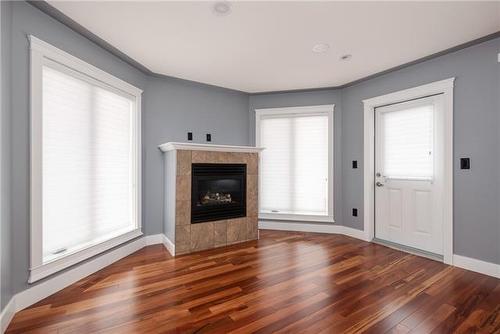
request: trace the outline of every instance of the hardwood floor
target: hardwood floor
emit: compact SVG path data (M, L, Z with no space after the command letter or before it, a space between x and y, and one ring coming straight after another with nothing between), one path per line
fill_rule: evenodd
M344 236L295 232L261 231L261 240L174 258L169 255L161 245L150 246L86 278L17 314L6 333L229 333L271 332L284 333L352 333L357 332L380 333L500 333L500 280L449 266L382 246L364 242Z

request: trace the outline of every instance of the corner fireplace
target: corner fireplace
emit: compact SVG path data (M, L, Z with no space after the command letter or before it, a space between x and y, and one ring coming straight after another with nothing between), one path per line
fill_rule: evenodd
M191 223L199 223L211 221L242 217L246 217L246 164L223 164L201 163L193 163L192 168L191 211Z

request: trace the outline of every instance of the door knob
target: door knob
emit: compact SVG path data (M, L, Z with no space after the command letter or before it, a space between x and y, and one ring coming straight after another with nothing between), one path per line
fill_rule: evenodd
M384 184L380 182L376 182L375 186L376 185L378 187L383 187L384 185Z

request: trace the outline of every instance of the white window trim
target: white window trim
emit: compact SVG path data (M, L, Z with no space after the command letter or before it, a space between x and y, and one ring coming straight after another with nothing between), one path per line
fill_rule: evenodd
M307 215L291 214L269 213L261 213L259 208L259 219L297 221L334 223L334 152L334 104L330 104L328 105L321 105L297 107L271 108L259 109L255 109L255 118L256 124L255 128L256 134L256 146L261 148L260 137L260 123L263 115L277 115L290 114L305 115L313 113L328 113L328 138L329 142L328 159L328 176L329 180L328 191L328 215ZM261 180L259 176L259 189Z
M365 240L370 241L374 239L375 218L374 213L374 195L375 151L374 147L375 135L374 129L375 115L375 108L385 105L407 101L424 97L436 94L443 94L444 106L444 134L445 138L444 145L444 170L445 176L443 190L444 220L443 231L443 262L447 264L452 264L453 258L453 91L455 77L400 91L364 100L364 162L363 166L364 180L364 226Z
M30 62L31 97L30 101L31 123L31 192L30 205L31 211L30 242L31 246L30 257L30 274L28 282L32 283L66 268L110 249L142 235L141 206L141 100L142 90L97 68L29 34L31 55ZM47 263L43 264L42 243L42 113L42 68L45 63L54 63L54 62L67 68L71 71L76 71L95 80L95 83L105 88L135 99L135 113L136 117L132 131L134 145L132 153L135 157L134 173L135 177L134 183L135 193L135 215L136 227L131 231L100 243L93 244Z

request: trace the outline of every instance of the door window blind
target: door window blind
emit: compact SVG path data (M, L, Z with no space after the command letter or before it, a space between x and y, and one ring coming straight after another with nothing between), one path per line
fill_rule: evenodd
M384 153L383 168L383 173L385 177L393 178L426 179L432 179L434 166L433 161L434 113L434 106L431 104L385 112L382 113L382 148Z
M79 76L47 66L43 66L42 73L42 143L42 199L43 263L47 262L71 252L107 240L135 229L133 185L133 156L132 129L134 100L111 90L107 90L89 80L84 80Z
M265 148L261 155L260 184L260 212L306 215L328 215L328 168L329 158L328 154L329 122L328 113L323 114L295 114L262 116L260 120L260 146Z

